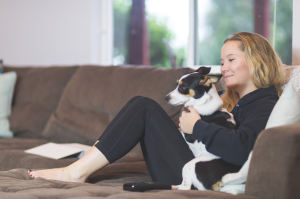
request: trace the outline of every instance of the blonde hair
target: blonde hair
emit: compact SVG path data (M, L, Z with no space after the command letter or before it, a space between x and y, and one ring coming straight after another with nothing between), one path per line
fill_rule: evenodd
M282 92L281 85L284 79L284 71L281 59L279 57L271 45L264 37L260 35L255 33L245 32L238 32L230 35L224 42L224 44L229 41L240 41L240 48L244 53L246 61L249 67L250 73L250 77L254 84L258 88L265 88L275 84L279 97ZM222 97L224 103L223 107L230 111L231 111L240 99L239 94L236 92L226 88L225 93Z

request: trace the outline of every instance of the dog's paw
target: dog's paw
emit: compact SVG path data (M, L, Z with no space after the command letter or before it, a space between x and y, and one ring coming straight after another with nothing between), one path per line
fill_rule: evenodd
M230 184L230 182L234 180L235 179L234 175L235 177L235 173L231 173L227 174L222 177L222 181L225 185Z
M227 174L222 177L222 183L223 181L224 185L233 184L243 184L241 183L245 182L246 178L245 180L244 177L239 174L241 173L230 173L228 174Z
M191 186L187 186L180 184L182 185L174 186L172 187L176 187L177 190L190 190L191 188Z
M177 190L190 190L192 185L191 183L184 180L183 180L182 184L175 186L173 186L177 188Z
M221 181L219 181L213 185L212 186L212 190L215 191L220 191L220 190L224 185L225 184Z

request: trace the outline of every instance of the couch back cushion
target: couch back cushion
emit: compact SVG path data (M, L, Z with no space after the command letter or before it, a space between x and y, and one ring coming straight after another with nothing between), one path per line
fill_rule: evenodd
M154 67L128 66L114 66L110 67L90 66L83 66L78 69L66 87L63 93L59 104L56 111L52 114L42 134L44 138L54 142L75 142L84 144L93 145L107 126L123 106L133 97L138 95L148 97L153 99L159 103L173 120L175 122L178 118L180 113L181 107L170 106L164 98L171 91L176 87L176 80L184 74L191 72L193 70L186 68L179 68L167 69Z
M43 130L51 114L56 108L64 87L78 67L24 67L20 68L14 67L4 67L4 72L13 71L17 72L17 79L13 98L12 109L10 120L10 127L15 137L40 138Z

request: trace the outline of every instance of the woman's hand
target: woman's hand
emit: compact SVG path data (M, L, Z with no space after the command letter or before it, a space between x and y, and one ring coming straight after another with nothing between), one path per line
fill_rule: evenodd
M193 128L196 122L201 118L199 114L196 110L195 108L191 107L187 107L189 111L190 112L183 111L181 117L179 119L179 124L180 128L184 133L191 134L193 133Z

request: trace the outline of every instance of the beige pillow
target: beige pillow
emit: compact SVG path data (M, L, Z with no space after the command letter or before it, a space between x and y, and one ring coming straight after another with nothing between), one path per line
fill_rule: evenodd
M288 66L284 65L285 77L284 82L282 87L283 91L287 86L289 84L291 84L299 94L300 92L300 65L298 66Z
M283 91L283 93L274 107L273 111L272 111L267 123L266 128L266 129L285 125L297 123L300 123L300 98L299 94L291 84L288 84Z

